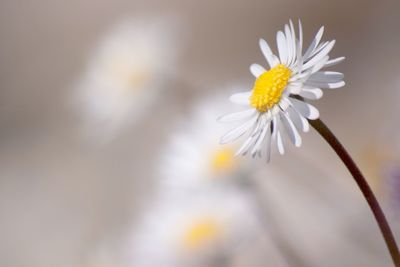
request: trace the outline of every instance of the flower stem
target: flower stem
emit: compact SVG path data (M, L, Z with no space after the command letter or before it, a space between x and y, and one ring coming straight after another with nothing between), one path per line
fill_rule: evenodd
M400 255L399 250L392 232L385 216L382 209L379 204L373 192L359 169L351 157L340 142L325 124L319 119L315 120L310 120L310 123L321 136L325 139L340 158L343 162L349 171L352 175L355 181L362 192L371 209L380 229L395 266L400 267Z

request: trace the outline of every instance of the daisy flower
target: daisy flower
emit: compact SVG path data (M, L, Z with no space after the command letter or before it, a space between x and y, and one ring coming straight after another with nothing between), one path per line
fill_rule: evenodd
M98 137L108 139L129 122L139 118L156 98L164 88L167 77L173 73L176 65L175 24L168 20L157 19L153 20L143 19L128 19L116 25L101 41L89 63L87 71L78 86L78 100L83 114L84 124L90 134L94 134Z
M222 147L218 142L218 138L227 129L215 121L215 117L222 113L226 113L230 109L223 96L212 97L206 97L194 106L194 111L186 118L184 118L184 123L178 126L176 132L172 135L163 152L160 160L159 175L162 179L162 184L170 188L175 188L179 189L200 188L203 186L224 184L240 177L254 168L247 168L254 162L249 162L242 158L235 157L235 151L238 147L232 144ZM239 86L233 86L234 89Z
M279 56L273 54L266 40L260 39L259 44L262 52L266 59L269 66L269 70L258 64L252 64L249 69L256 79L252 91L231 95L230 100L234 103L248 107L246 110L223 116L218 121L225 122L242 122L239 126L222 136L220 143L225 144L231 142L248 133L247 138L236 153L244 155L248 153L254 156L264 154L268 162L270 158L271 143L276 143L280 155L285 153L283 132L285 132L293 144L297 147L301 146L302 141L299 131L309 132L309 124L307 119L313 120L319 118L319 111L303 99L314 100L321 98L323 94L321 89L325 88L334 89L344 86L343 73L321 70L324 68L329 67L343 61L344 57L330 59L328 54L333 48L335 41L320 42L325 28L320 28L311 44L303 55L303 35L300 20L298 28L299 33L297 38L292 21L285 25L284 30L277 33L277 45Z
M189 196L181 197L166 195L157 200L154 206L149 207L148 212L128 240L127 260L134 266L152 267L161 266L213 266L214 261L223 257L231 257L242 247L250 244L249 241L258 237L256 233L260 228L254 210L253 203L248 195L236 190L207 191L207 194L196 194Z

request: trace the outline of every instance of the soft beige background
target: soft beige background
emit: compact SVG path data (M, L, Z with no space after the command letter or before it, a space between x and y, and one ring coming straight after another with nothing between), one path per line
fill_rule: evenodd
M377 131L398 124L397 118L400 81L398 70L400 39L400 1L341 0L331 1L310 0L190 1L124 1L120 0L106 1L57 0L21 1L1 0L0 5L0 266L15 267L80 266L83 258L96 244L119 230L151 195L154 176L153 172L158 146L166 140L171 116L189 109L191 103L206 89L211 93L219 87L234 82L251 83L253 79L248 71L249 64L262 59L257 43L260 36L274 43L275 34L289 18L302 20L306 40L310 41L320 24L326 26L326 37L338 40L332 56L346 56L347 60L337 68L345 73L347 85L343 89L327 92L324 98L316 104L325 120L364 167L374 169L363 155L380 135ZM155 16L177 17L182 23L181 56L179 72L182 79L194 85L190 88L176 82L169 85L172 95L151 111L152 120L143 119L124 131L110 145L97 147L87 144L79 137L71 101L73 86L83 70L91 50L102 35L117 21L128 16ZM348 175L330 152L313 132L307 136L305 145L321 153L339 174ZM279 158L274 165L281 166L290 160Z

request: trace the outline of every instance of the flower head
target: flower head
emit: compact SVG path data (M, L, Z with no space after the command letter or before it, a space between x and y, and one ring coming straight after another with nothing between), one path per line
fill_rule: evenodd
M124 126L145 114L145 110L156 100L160 93L166 86L167 79L173 73L176 66L176 47L175 40L177 35L174 22L167 19L128 19L119 23L103 38L94 52L87 69L78 86L78 98L82 108L85 125L90 134L101 139L109 139Z
M205 187L217 185L225 185L240 178L254 168L249 168L250 163L253 167L255 162L250 162L246 159L235 157L235 152L238 147L233 144L222 146L218 144L218 137L226 131L225 127L217 123L215 119L219 114L227 112L230 109L223 97L213 95L212 97L207 96L196 105L193 112L188 116L168 141L160 159L160 165L158 172L162 180L163 185L170 189L174 188L180 191L183 188L196 190Z
M250 240L257 240L257 234L261 229L254 204L251 197L238 190L225 190L206 190L207 194L201 193L188 196L166 195L161 196L149 210L149 214L144 219L128 241L129 253L128 257L134 266L212 266L213 261L221 257L231 256L238 251L239 247L251 245Z
M225 122L242 122L239 126L225 134L219 141L223 144L229 143L248 133L248 137L236 153L244 155L250 153L253 157L264 154L269 162L271 150L271 143L276 143L279 152L284 155L284 139L282 134L284 131L295 146L301 146L302 140L298 130L306 132L310 129L307 119L313 120L319 118L319 112L315 107L304 101L304 99L315 100L322 97L324 88L333 89L344 86L343 73L321 70L343 61L344 57L329 59L329 53L333 48L335 41L320 42L325 28L321 27L314 39L303 55L302 51L303 43L302 29L300 20L298 38L296 34L291 20L288 25L285 25L284 30L277 33L277 44L279 57L273 54L266 40L260 39L259 43L261 50L267 61L270 68L267 70L259 64L252 64L249 69L256 78L252 91L234 94L229 98L233 102L248 107L246 110L223 116L218 121Z

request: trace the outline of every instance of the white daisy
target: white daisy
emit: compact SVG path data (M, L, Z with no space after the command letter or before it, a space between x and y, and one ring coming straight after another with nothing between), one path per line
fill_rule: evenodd
M183 198L169 195L158 199L154 206L148 207L148 214L138 226L128 242L127 258L131 265L147 267L169 266L173 267L184 266L213 266L213 261L226 257L233 257L240 247L250 244L249 241L257 238L256 232L260 229L259 224L254 212L253 204L248 195L243 194L239 191L233 190L207 191L207 194L195 194Z
M193 188L194 189L210 185L225 184L225 182L232 182L235 178L239 178L252 168L248 168L250 164L256 164L241 158L235 157L235 151L238 147L232 144L222 147L218 142L218 137L226 131L226 127L216 122L215 118L222 113L228 112L229 108L223 96L207 97L195 106L194 111L186 118L184 118L184 122L171 137L162 154L160 161L159 173L162 183L171 189Z
M319 112L315 107L307 103L303 99L315 100L321 98L323 93L321 88L335 89L344 86L343 73L328 71L320 71L324 68L329 67L343 61L344 57L329 59L328 55L334 45L335 41L328 41L320 43L324 29L320 28L311 44L303 55L302 51L303 41L302 27L299 20L299 35L297 39L292 21L289 25L285 25L284 30L277 33L277 44L279 57L273 54L266 40L260 39L259 45L270 67L268 71L260 65L254 63L250 67L250 71L257 78L252 91L231 95L230 100L235 103L249 107L249 109L220 117L219 122L243 122L239 126L228 132L221 138L220 143L224 144L229 143L248 133L247 138L236 153L244 155L249 153L253 156L265 154L268 162L270 158L271 143L277 143L277 147L280 153L284 155L284 140L281 132L286 132L289 138L295 146L299 147L302 141L298 130L306 132L310 129L307 119L313 120L319 118Z
M88 69L78 87L78 98L83 114L84 122L89 134L102 138L109 139L118 130L127 123L134 120L142 115L144 111L154 100L160 94L160 90L164 88L167 77L173 73L176 65L175 25L172 21L160 19L130 19L117 24L98 46L89 64Z

